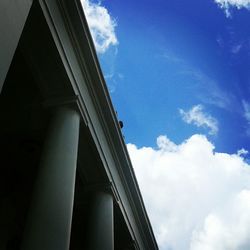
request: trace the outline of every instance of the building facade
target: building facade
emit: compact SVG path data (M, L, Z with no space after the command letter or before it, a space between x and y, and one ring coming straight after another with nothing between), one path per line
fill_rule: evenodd
M1 149L0 162L1 173L0 178L1 191L0 220L0 250L76 250L80 249L97 250L154 250L158 248L143 202L119 125L99 64L87 23L79 0L0 0L0 82L0 145Z

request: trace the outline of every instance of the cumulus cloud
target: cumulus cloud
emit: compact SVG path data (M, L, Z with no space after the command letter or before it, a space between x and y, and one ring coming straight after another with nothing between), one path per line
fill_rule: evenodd
M250 0L213 0L223 9L224 9L226 16L229 17L231 16L230 9L231 8L235 7L233 8L241 9L243 8L250 9Z
M133 144L128 144L127 146L135 171L148 213L159 245L161 250L237 250L250 249L250 167L244 160L242 154L229 154L216 152L214 146L205 136L196 134L180 144L177 145L164 135L157 138L158 148L146 147L139 148Z
M249 236L250 228L250 209L250 190L243 189L235 195L229 202L229 207L223 211L226 213L226 216L221 215L222 212L218 213L210 214L206 217L202 231L194 232L193 237L191 243L191 249L194 250L226 249L238 249L240 250L245 249L249 249L250 245L250 234Z
M210 115L204 112L203 109L204 109L202 105L195 105L197 106L193 106L190 110L186 111L185 111L182 109L179 110L183 120L184 121L189 124L193 124L197 126L198 127L208 128L210 130L209 133L209 134L213 135L217 134L218 130L218 123L216 119Z
M82 5L86 16L91 33L95 44L96 49L98 53L104 53L110 46L119 44L115 33L116 22L110 15L105 7L101 6L100 2L98 3L92 3L91 1L87 0L81 0Z

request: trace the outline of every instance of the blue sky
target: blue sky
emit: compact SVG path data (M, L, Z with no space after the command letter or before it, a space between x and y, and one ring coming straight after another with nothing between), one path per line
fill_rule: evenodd
M217 119L219 128L217 135L210 138L220 151L233 152L241 147L248 148L246 133L248 122L245 118L243 101L249 103L249 54L250 48L249 27L247 24L250 20L249 10L244 9L238 10L232 9L231 17L226 17L225 12L212 1L168 1L156 0L153 5L151 1L143 0L139 1L104 1L103 3L113 16L116 21L116 35L119 40L119 44L105 53L101 54L100 58L105 74L114 76L107 79L107 83L110 87L112 99L120 117L125 123L124 132L127 142L133 142L139 145L154 145L156 136L160 134L166 134L178 143L194 133L207 133L205 128L185 125L179 114L178 109L190 110L193 106L200 104L204 105L204 110Z
M147 208L161 249L184 250L217 249L250 249L250 227L243 223L237 227L235 217L250 222L249 202L250 198L249 142L250 134L250 0L163 0L113 1L105 0L101 2L82 0L85 11L94 40L103 71L118 117L124 124L123 132ZM153 194L158 190L162 190L164 196L155 198ZM185 207L189 208L189 213L182 213ZM184 195L186 189L191 191L188 195ZM192 204L198 204L200 211Z

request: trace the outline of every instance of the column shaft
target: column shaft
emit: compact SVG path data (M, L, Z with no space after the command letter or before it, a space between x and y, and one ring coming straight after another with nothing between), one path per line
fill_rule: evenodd
M69 250L71 224L73 208L75 179L77 160L77 155L79 135L80 115L72 109L66 108L59 108L53 118L46 142L45 143L34 191L30 210L27 221L22 247L23 250Z
M114 235L113 202L113 198L111 194L101 192L97 194L94 200L91 212L89 231L88 246L88 250L114 250Z

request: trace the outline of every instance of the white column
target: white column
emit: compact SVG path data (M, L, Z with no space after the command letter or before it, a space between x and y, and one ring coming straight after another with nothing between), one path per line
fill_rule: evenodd
M66 107L58 109L52 121L44 147L44 151L42 155L41 162L34 190L33 197L28 217L22 245L22 250L68 250L69 248L71 226L72 214L73 210L74 192L77 157L79 135L80 115L74 110Z
M103 192L99 192L94 199L93 204L91 211L91 215L89 225L88 250L114 250L114 233L113 202L113 198L111 194Z

